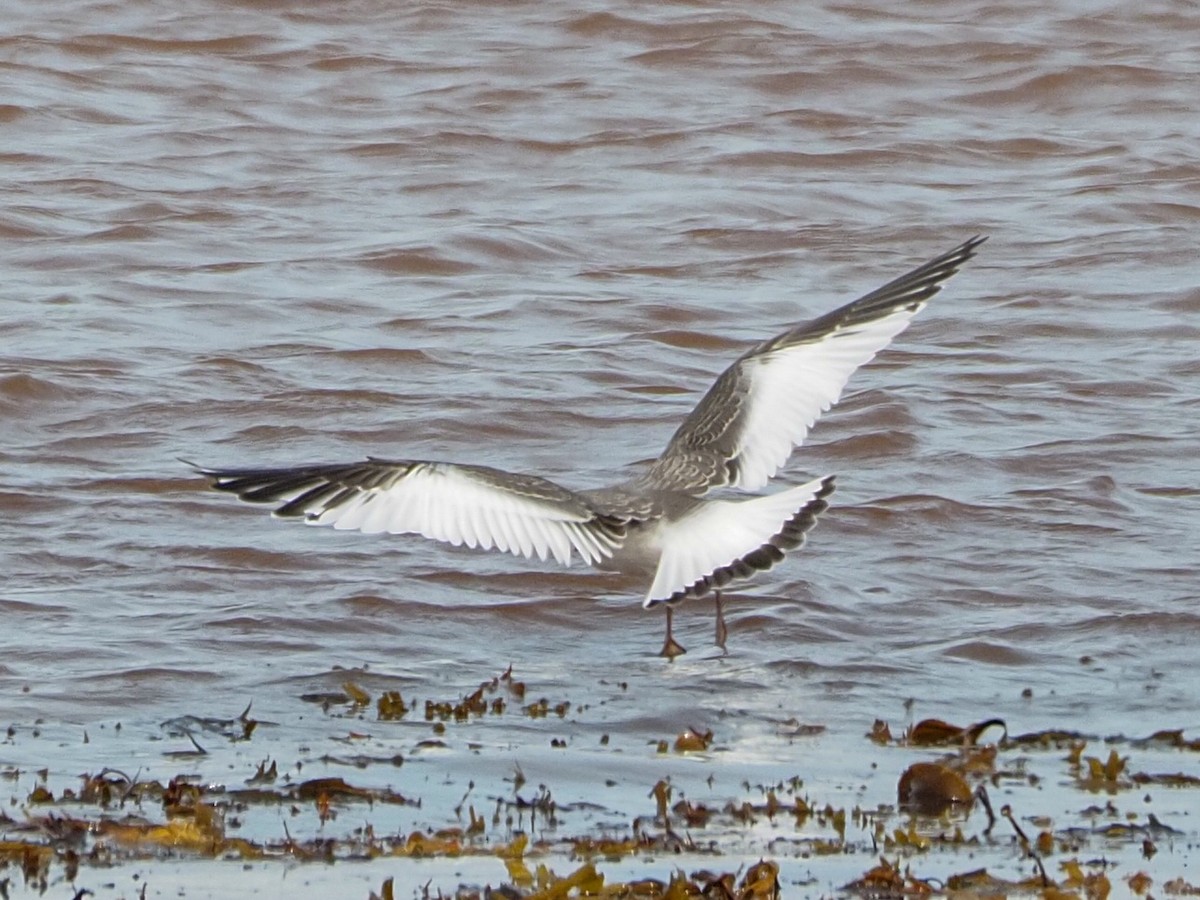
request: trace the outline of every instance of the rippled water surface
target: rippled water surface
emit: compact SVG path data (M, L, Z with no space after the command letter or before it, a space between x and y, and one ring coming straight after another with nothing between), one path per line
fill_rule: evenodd
M471 781L481 809L544 784L567 811L562 830L615 834L656 811L647 793L658 777L718 805L796 775L814 799L867 808L895 802L896 775L921 754L867 743L872 721L1005 719L1011 733L1063 728L1098 739L1174 728L1199 737L1200 523L1200 116L1196 107L1200 21L1188 3L656 4L258 4L189 0L179 3L1 4L0 288L0 681L8 838L39 811L26 800L41 776L54 794L104 767L241 784L266 757L293 774L338 776L425 798L422 808L347 810L336 823L292 822L320 834L447 827ZM714 377L750 343L850 299L978 232L991 238L894 346L858 374L782 475L789 482L836 472L840 488L804 551L729 600L730 654L712 648L712 603L685 604L675 619L687 656L660 660L661 616L641 609L642 583L424 543L285 525L205 489L178 457L209 465L265 465L378 457L450 459L534 472L580 489L622 479L659 450ZM398 894L507 880L497 859L351 864L329 871L191 861L79 873L96 896L156 896L328 896L329 879L357 898L394 876ZM1015 814L1069 828L1088 804L1111 802L1115 818L1154 814L1181 837L1110 872L1196 880L1195 787L1092 798L1074 793L1061 754L1042 754L1043 787L1008 788ZM569 713L537 718L511 710L433 732L418 710L397 724L312 701L346 683L424 700L463 696L511 666L533 699L570 703ZM786 896L833 892L872 864L873 850L850 861L798 853L799 832L732 827L718 858L626 857L610 878L780 858ZM247 743L194 734L209 756L173 757L193 744L163 723L184 715L235 718L250 702L259 728ZM1031 869L1008 832L978 859L914 856L911 866L937 878L981 864L1014 880ZM1200 774L1194 750L1151 759L1126 743L1129 767ZM715 735L709 752L684 757L655 748L689 726ZM280 809L243 827L265 838L281 837L289 815ZM340 765L356 753L404 766Z

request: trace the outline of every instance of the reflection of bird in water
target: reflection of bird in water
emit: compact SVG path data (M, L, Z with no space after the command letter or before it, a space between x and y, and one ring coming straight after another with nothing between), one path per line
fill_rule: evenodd
M837 401L850 375L892 341L986 238L976 237L855 301L753 347L724 372L675 433L662 455L632 480L607 488L571 492L543 478L485 467L440 462L383 460L264 469L200 469L216 489L234 493L244 501L280 504L273 514L368 533L419 534L431 539L570 564L573 555L602 569L640 575L651 581L643 606L666 605L667 629L662 655L672 657L684 651L671 634L672 607L682 600L717 593L717 643L724 649L726 633L719 589L772 567L804 542L834 488L832 476L749 499L709 498L715 488L757 490L769 482L821 413Z

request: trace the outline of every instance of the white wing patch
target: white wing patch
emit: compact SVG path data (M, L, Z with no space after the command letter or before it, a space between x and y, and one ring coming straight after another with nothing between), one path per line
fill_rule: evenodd
M730 564L767 543L795 513L814 499L823 487L822 479L770 495L739 501L720 500L706 501L678 520L665 523L661 539L661 554L654 580L642 606L647 608L670 597L721 568Z
M752 356L743 361L750 384L744 427L735 454L738 475L735 486L748 490L760 489L786 463L794 448L802 443L814 422L838 400L849 378L855 370L869 361L905 329L924 304L902 309L876 320L834 331L819 341L799 344L761 356Z
M383 487L363 488L333 497L327 501L317 500L305 511L307 523L366 533L415 534L457 546L499 550L545 561L550 555L562 565L570 565L572 548L588 564L613 555L612 543L588 527L591 519L550 502L510 492L471 477L470 473L450 464L419 464L404 476Z

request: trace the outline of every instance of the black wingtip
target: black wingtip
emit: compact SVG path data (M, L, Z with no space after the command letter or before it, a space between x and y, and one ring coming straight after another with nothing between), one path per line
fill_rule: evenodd
M942 280L957 272L960 266L975 257L977 249L988 240L989 235L983 234L977 234L913 271L944 272L940 279Z
M216 473L212 470L190 460L180 457L176 457L177 461L190 468L194 474L200 475L211 480L215 477Z
M958 247L957 250L962 251L964 260L972 258L975 254L977 248L989 239L990 235L984 234L976 234Z

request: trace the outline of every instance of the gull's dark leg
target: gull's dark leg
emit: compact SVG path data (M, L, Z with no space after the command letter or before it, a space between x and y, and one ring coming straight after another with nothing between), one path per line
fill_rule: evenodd
M727 653L726 642L728 632L725 620L723 608L723 599L719 589L715 594L716 611L715 644L725 653Z
M666 635L662 649L659 655L666 658L671 659L686 652L685 648L673 639L672 632L673 609L670 605L666 605Z

